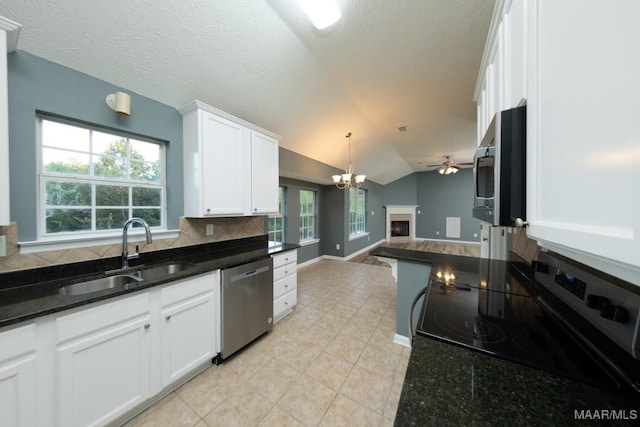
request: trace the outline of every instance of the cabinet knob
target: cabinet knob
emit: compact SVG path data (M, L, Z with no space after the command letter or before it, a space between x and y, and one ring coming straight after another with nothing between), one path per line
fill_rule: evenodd
M207 208L206 211L208 213L212 210L209 208Z
M148 323L144 325L144 329L149 329L150 327L150 323L149 325Z
M170 320L171 319L171 315L167 315L165 318L166 320Z
M288 270L285 270L285 274L288 274Z
M287 288L288 288L288 285L286 283L284 287Z
M289 305L287 304L289 303L285 301L285 306Z
M285 261L289 261L289 258L285 258Z

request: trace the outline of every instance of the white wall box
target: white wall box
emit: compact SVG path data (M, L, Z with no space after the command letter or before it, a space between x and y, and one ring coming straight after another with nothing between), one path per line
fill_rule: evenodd
M21 427L26 426L36 426L37 400L37 367L36 363L37 349L37 339L35 323L0 332L0 425Z
M7 54L16 50L19 33L21 28L20 24L0 16L0 45L3 50L0 54L0 226L10 224L9 169L9 140L8 129L9 125L8 116L8 89Z
M32 322L6 328L0 332L0 425L23 426L84 426L122 423L209 366L217 353L215 345L219 331L218 298L220 274L219 270L155 287L36 319Z
M272 255L274 272L273 277L274 282L273 289L274 304L273 309L274 324L291 312L297 303L297 250L292 250Z
M194 101L179 110L183 117L183 150L185 198L184 203L185 216L192 217L221 216L233 216L276 213L278 209L278 179L279 172L278 149L279 136L251 124L198 101Z
M614 3L574 0L560 2L539 0L500 0L497 4L480 75L487 73L495 40L505 39L503 45L508 58L499 88L504 88L507 109L524 94L527 99L527 218L530 224L526 234L542 246L640 286L640 121L637 114L640 108L640 29L633 20L640 15L640 1L621 0ZM484 87L478 79L476 90L478 105L478 135L484 128Z

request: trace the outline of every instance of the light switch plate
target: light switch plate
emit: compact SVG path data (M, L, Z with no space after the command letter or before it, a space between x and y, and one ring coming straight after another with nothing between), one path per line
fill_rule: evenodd
M0 236L0 257L5 257L6 255L6 236Z
M206 235L208 236L212 236L214 233L214 225L212 224L206 224Z

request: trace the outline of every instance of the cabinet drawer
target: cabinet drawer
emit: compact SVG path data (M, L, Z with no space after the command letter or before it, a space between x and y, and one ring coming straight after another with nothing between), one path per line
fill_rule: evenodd
M274 314L274 318L277 322L284 314L293 309L293 308L297 303L297 293L294 289L294 291L290 292L275 300L273 310Z
M36 350L37 345L36 324L31 324L29 325L15 328L0 333L0 363L4 361Z
M289 292L297 289L297 274L294 273L280 280L275 281L273 287L273 294L274 300L285 294Z
M293 250L273 255L273 265L274 269L290 263L297 263L297 250Z
M58 334L57 341L59 343L85 334L112 326L129 320L138 319L149 314L149 293L144 293L121 300L105 304L60 317L56 319L57 330Z
M201 294L209 293L217 289L219 281L218 276L217 278L218 271L215 272L182 280L181 282L170 283L161 289L161 306L165 307L165 306L188 299Z
M289 264L291 265L286 265L279 268L274 269L273 276L273 278L274 282L296 274L297 272L297 268L295 264Z

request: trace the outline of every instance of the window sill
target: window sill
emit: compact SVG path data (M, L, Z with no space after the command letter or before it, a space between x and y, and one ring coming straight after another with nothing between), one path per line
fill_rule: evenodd
M365 233L361 233L354 235L349 236L348 240L351 241L359 239L363 237L365 237L369 236L369 232L363 232Z
M320 239L312 239L308 240L302 241L299 243L301 246L305 246L318 243L320 242Z
M24 242L18 242L21 254L37 253L41 252L98 246L118 244L122 244L122 230L116 233L110 233L97 236L95 235L73 236L42 238L41 240ZM174 239L179 237L180 230L152 230L151 231L153 239ZM128 242L145 241L145 235L143 231L134 230L130 230L128 234Z

